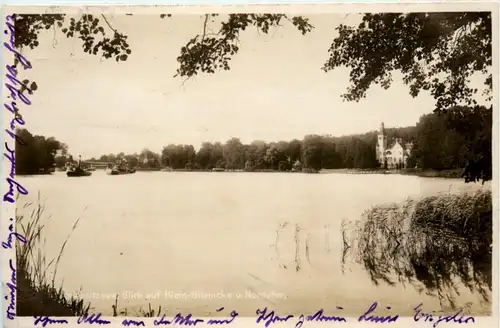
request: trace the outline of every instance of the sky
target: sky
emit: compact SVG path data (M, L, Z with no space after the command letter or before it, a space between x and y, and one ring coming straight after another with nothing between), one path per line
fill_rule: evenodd
M119 63L83 53L80 40L73 38L68 39L58 30L48 30L40 33L40 47L22 52L32 62L33 68L26 76L38 82L38 91L31 97L32 105L20 108L28 130L34 134L52 136L68 145L70 153L87 158L117 152L134 153L146 148L158 152L168 144L191 144L198 148L203 141L222 142L237 136L244 144L256 140L271 141L301 139L308 134L328 134L336 136L377 130L382 121L386 127L399 127L415 125L421 115L432 112L435 102L429 94L424 93L413 99L397 73L391 88L386 91L375 85L369 90L366 98L358 102L343 102L341 96L349 85L349 71L343 68L327 73L320 69L328 57L328 49L336 34L335 27L341 24L356 24L361 16L353 14L316 14L307 16L315 29L304 36L289 23L265 35L252 28L240 35L240 52L230 61L231 71L219 71L214 75L200 75L187 81L182 78L174 78L180 48L193 36L202 32L203 18L198 15L175 15L170 18L160 19L159 15L139 15L129 16L108 14L107 19L114 28L127 35L132 52L127 61ZM216 29L218 24L212 24L211 28Z

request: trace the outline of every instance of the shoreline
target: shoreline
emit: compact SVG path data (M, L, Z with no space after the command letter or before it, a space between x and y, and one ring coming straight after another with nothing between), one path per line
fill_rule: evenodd
M462 169L433 170L404 169L398 170L369 169L325 169L319 172L325 174L389 174L410 175L422 177L427 178L435 178L458 179L462 179Z
M304 171L282 171L269 169L265 170L202 170L174 169L162 171L162 169L154 170L138 170L135 172L160 172L164 173L181 172L185 172L198 173L202 172L207 173L273 173L316 174L375 174L384 175L393 174L417 176L427 178L462 179L462 169L430 170L406 169L394 170L372 169L351 169L343 168L341 169L322 169L318 171L314 170ZM31 176L52 175L57 172L52 172L50 173L18 174L18 176L26 177ZM105 169L98 168L97 171L101 171Z

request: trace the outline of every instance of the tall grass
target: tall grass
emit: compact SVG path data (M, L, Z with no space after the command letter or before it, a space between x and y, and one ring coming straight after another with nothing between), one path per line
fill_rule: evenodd
M56 288L56 278L59 264L71 235L76 229L82 217L75 221L70 232L64 241L57 256L47 262L44 250L46 242L44 231L46 224L51 217L45 214L45 206L42 202L38 192L37 203L24 203L23 212L31 209L29 216L18 215L16 210L16 231L26 237L26 243L16 243L17 281L17 316L80 316L86 313L90 313L91 304L78 297L70 296L63 292L63 284ZM112 306L113 316L126 316L130 314L142 317L162 316L161 306L156 310L152 308L150 302L146 311L141 307L130 311L126 309L119 310L117 294L115 302ZM48 272L53 272L50 276Z
M44 207L38 194L37 204L27 203L23 206L24 210L31 208L29 216L18 215L16 210L16 231L26 237L26 244L16 243L17 287L17 316L40 316L44 315L57 316L80 316L89 309L90 304L84 304L84 301L73 296L67 297L62 289L62 285L57 289L55 282L58 267L68 241L79 222L81 218L76 219L71 231L63 243L58 256L47 262L44 250L46 240L43 235L46 221L50 220L50 216L45 216ZM50 270L54 270L52 275L47 274Z
M382 282L393 285L398 281L403 284L411 284L419 291L438 296L442 306L448 305L452 308L456 308L456 297L460 292L460 283L471 291L479 294L483 301L488 302L492 284L492 196L490 190L482 190L472 194L464 194L458 195L450 194L424 198L418 201L410 199L400 204L391 204L375 206L364 213L362 220L356 222L351 232L350 242L345 244L344 249L349 248L351 258L364 267L375 284ZM343 234L348 229L344 227Z

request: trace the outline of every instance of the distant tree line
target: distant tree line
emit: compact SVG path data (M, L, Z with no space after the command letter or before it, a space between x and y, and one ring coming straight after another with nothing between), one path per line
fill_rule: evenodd
M130 167L160 167L160 161L158 155L152 151L148 149L143 149L138 155L137 153L131 154L126 154L123 152L116 154L111 154L103 155L98 158L93 157L87 161L97 162L114 163L120 160L125 159Z
M224 143L216 142L204 142L198 151L191 145L168 144L159 154L144 148L140 153L128 154L123 153L103 155L89 160L99 162L114 162L118 159L126 159L130 167L169 167L176 170L210 170L216 168L230 170L261 171L288 171L295 167L308 171L318 171L322 169L376 169L381 166L376 157L377 130L368 133L336 137L331 136L307 135L301 140L282 141L276 142L254 141L248 144L243 143L237 138L232 138ZM416 126L400 128L389 128L385 130L389 141L395 138L401 138L405 141L414 143L408 162L408 167L426 170L439 170L462 169L465 181L491 180L492 172L492 108L472 107L455 107L443 113L433 113L422 116ZM46 138L42 136L34 136L25 129L20 129L17 133L25 145L16 145L16 171L20 174L34 174L46 171L54 166L61 166L74 160L68 153L68 147L54 138Z
M56 155L59 151L63 155L67 154L68 146L52 137L47 138L43 136L33 135L26 129L17 129L16 134L23 143L16 143L15 154L15 164L16 174L31 174L48 173L52 171L56 163Z
M415 141L409 161L409 166L416 166L424 170L430 170L463 169L463 176L467 182L492 180L492 109L481 106L475 107L454 107L443 113L435 113L422 116L415 128Z
M158 160L147 160L150 165L163 166L178 170L210 170L216 168L231 170L262 171L289 171L298 161L303 169L314 171L324 169L347 168L358 168L367 169L380 167L375 157L375 148L377 137L376 131L363 134L338 137L314 135L309 135L300 140L282 141L276 142L254 141L249 144L243 144L239 138L232 138L224 143L217 142L213 143L207 142L203 143L197 152L193 145L184 145L170 144L164 147L159 154L145 149L139 154L126 155L125 153L104 155L98 159L93 158L90 160L112 162L119 158L125 158L130 165L143 165L141 160L144 156ZM414 127L387 129L388 136L411 139Z
M237 138L232 138L224 143L216 142L204 142L198 151L191 145L182 145L170 144L164 147L160 154L145 149L139 155L135 154L129 155L117 154L127 159L130 164L144 165L137 159L146 157L158 159L147 161L152 166L166 166L178 170L210 170L216 168L232 170L261 171L289 171L296 164L307 171L317 171L323 169L377 169L381 166L376 157L377 130L368 133L337 137L329 136L309 135L300 140L272 142L254 141L249 144L244 144ZM413 148L408 161L408 167L424 170L447 170L462 169L465 181L491 180L492 160L491 154L492 140L492 108L478 107L454 107L443 113L437 112L422 116L416 126L400 128L387 128L386 132L389 142L395 138L401 138L406 142L413 142ZM113 161L118 155L102 155L100 160Z

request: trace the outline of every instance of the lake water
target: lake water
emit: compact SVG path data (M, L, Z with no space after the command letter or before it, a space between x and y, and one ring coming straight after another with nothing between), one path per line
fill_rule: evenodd
M64 291L71 293L81 289L83 297L98 311L110 315L116 294L120 296L118 308L127 308L129 314L142 307L163 305L161 309L189 311L196 315L210 315L221 306L236 308L241 315L253 316L257 308L267 306L287 313L302 313L322 309L334 311L335 306L343 306L343 315L360 315L375 299L381 306L388 305L401 314L412 314L412 308L422 302L429 311L440 310L438 299L416 292L412 287L394 286L374 286L363 268L351 264L344 275L340 269L341 242L340 226L342 219L355 220L372 205L450 192L466 192L489 187L478 184L466 184L459 180L436 179L396 175L232 173L142 172L130 175L108 176L102 171L95 171L91 177L67 178L64 171L48 176L19 177L19 181L29 189L29 195L20 198L19 205L27 201L36 201L38 190L45 205L47 219L45 253L48 260L56 257L76 219L82 218L71 236L59 265L56 281L64 282ZM465 291L457 303L473 302L473 308L482 313L478 297ZM19 214L27 214L29 210L18 207Z

